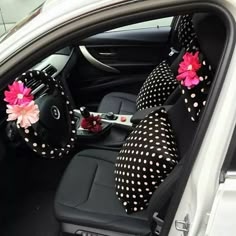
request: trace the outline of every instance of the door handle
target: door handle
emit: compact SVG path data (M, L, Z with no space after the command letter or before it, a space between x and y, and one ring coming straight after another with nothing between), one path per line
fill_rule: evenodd
M79 46L81 52L86 59L94 66L100 69L101 70L108 72L115 73L119 74L121 72L115 68L105 64L98 60L93 56L90 54L86 47L87 46Z
M99 52L99 55L104 56L109 56L110 57L111 56L115 56L116 54L117 53L109 52Z

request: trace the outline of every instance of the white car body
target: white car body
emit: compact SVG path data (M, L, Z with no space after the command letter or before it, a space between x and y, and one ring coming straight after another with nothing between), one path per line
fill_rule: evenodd
M7 39L9 40L4 40L0 45L0 63L5 60L10 56L19 50L30 42L34 41L34 40L62 24L75 18L82 15L87 14L92 11L111 5L115 3L124 2L124 0L99 0L101 1L93 0L83 1L71 0L67 1L59 0L50 0L45 3L42 9L42 12L31 21L16 32Z
M236 87L236 59L235 48L231 48L234 50L224 83L211 120L190 176L177 212L170 231L169 235L174 236L182 236L183 232L176 229L176 221L182 221L188 214L189 222L189 230L184 235L192 236L201 235L217 236L224 235L235 235L236 230L234 214L236 207L236 177L235 173L226 175L226 181L220 184L219 181L222 165L224 161L236 122L236 108L235 103L236 99L236 95L235 91ZM114 0L89 0L85 1L71 0L52 0L46 2L40 14L31 21L9 37L0 44L0 77L3 73L1 66L11 58L32 42L52 31L60 25L62 25L72 20L102 8L107 8L115 4L119 4L136 1ZM236 1L232 0L215 0L210 2L214 2L224 6L233 16L236 21ZM160 6L166 2L176 4L177 1L159 1ZM179 227L186 227L180 222Z

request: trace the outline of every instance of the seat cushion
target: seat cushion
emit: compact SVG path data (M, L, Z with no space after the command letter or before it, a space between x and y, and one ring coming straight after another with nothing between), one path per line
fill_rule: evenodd
M170 173L177 163L178 161L178 153L173 131L169 121L167 111L163 108L160 109L151 113L139 123L128 137L117 158L115 171L116 193L123 205L127 213L137 212L146 208L152 195L159 186Z
M161 106L165 103L168 98L176 88L178 84L170 67L166 61L163 61L152 71L144 83L137 97L137 110L141 110L146 109L157 106Z
M55 203L55 210L57 219L62 222L114 231L118 232L134 234L145 234L150 231L147 211L143 211L129 215L127 215L121 203L116 196L115 191L114 170L116 158L119 153L111 151L90 149L79 153L74 157L67 168L57 192Z
M112 112L116 114L131 115L135 113L136 111L136 98L137 96L132 94L119 92L114 92L106 95L102 100L97 111L103 113Z

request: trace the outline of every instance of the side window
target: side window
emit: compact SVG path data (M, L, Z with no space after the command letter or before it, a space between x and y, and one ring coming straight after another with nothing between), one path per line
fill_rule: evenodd
M14 24L8 23L9 24L4 23L4 25L1 21L1 18L0 20L0 37L14 26Z
M164 18L153 20L143 22L129 25L110 30L111 32L114 31L118 31L133 30L142 29L162 27L169 27L171 25L173 18L174 17L168 17Z
M39 6L45 2L45 0L33 0L35 1L30 0L26 0L22 1L15 0L9 1L5 0L0 0L0 36L2 35L13 28L17 23L17 22L21 21L26 17L33 11L35 11ZM11 3L12 6L8 5Z

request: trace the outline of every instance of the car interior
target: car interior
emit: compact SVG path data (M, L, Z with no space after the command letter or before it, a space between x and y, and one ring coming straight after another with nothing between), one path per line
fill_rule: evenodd
M161 235L161 231L167 212L177 188L184 164L190 155L190 148L193 142L208 100L208 96L214 86L215 76L223 56L228 35L227 27L223 18L214 12L191 12L157 19L153 15L151 20L163 20L165 25L149 25L149 20L138 22L147 24L133 28L131 24L124 23L118 27L111 26L110 30L92 35L60 49L45 58L14 79L30 88L40 112L39 121L31 127L23 128L14 121L7 121L5 92L9 87L4 88L0 93L0 120L1 124L0 147L1 151L0 158L0 234L4 236L35 235L43 236L72 235L94 236L99 235ZM182 80L181 67L190 73L193 67L197 67L198 77L189 86L186 81ZM99 130L84 128L83 123L92 117L95 125L99 123Z

